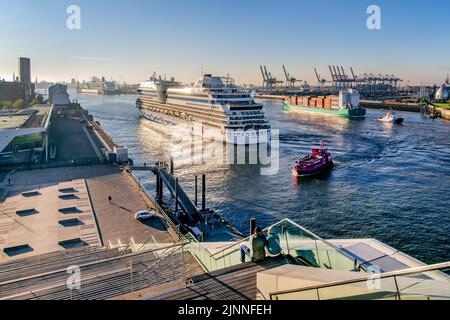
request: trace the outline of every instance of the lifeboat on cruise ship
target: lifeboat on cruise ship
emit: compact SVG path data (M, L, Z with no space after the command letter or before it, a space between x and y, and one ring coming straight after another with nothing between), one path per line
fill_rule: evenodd
M297 160L293 168L292 172L293 176L302 177L309 177L318 176L327 172L332 169L333 165L334 165L332 156L327 147L325 147L322 141L321 146L317 147L313 147L311 155L305 157Z

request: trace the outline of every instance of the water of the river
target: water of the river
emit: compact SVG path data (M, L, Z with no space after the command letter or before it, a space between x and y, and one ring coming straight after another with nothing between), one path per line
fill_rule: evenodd
M403 126L389 126L376 120L384 111L369 110L366 120L354 121L326 116L283 112L280 102L263 101L266 114L274 129L280 129L280 169L277 175L262 176L258 165L190 165L176 162L176 175L180 177L181 184L192 194L195 174L207 173L207 193L208 207L214 208L244 233L248 233L248 219L254 215L263 227L285 217L290 218L324 238L376 238L427 263L450 261L450 122L426 119L415 113L398 113L406 119ZM153 130L151 122L140 118L135 106L136 97L131 95L106 97L81 95L72 92L72 98L76 98L102 125L117 143L126 145L134 162L147 163L169 159L174 151L168 136ZM336 166L328 178L321 180L294 180L291 174L291 168L298 157L308 154L311 147L321 140L325 140L334 155ZM154 191L154 177L150 174L139 173L141 180L149 190Z

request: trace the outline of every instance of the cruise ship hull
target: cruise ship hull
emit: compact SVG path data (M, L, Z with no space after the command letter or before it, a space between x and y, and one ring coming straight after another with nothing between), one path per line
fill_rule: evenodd
M143 116L150 120L167 126L170 134L177 135L183 139L201 136L202 140L219 142L228 144L241 145L264 144L270 142L271 138L270 124L265 118L262 105L255 102L250 92L242 90L235 86L229 77L220 77L206 74L191 85L181 85L172 78L170 81L164 80L160 77L152 76L149 81L143 82L138 90L139 94L136 102L136 106ZM174 125L178 128L170 128Z
M305 112L318 113L328 115L343 117L352 118L362 118L366 116L366 109L362 108L350 109L344 109L330 110L322 108L305 107L297 106L292 106L283 102L284 110L289 111L301 111Z
M241 131L243 130L225 130L199 123L192 124L177 118L158 113L156 113L143 109L139 109L142 117L159 125L171 134L178 134L180 138L194 137L198 137L205 140L213 140L217 142L222 142L227 144L242 145L249 145L270 143L271 137L271 129Z

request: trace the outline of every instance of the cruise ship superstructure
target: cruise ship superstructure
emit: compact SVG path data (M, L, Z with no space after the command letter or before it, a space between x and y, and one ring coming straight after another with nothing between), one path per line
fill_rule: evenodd
M206 74L192 85L183 85L172 79L168 81L154 75L149 80L142 83L138 91L139 95L136 104L142 115L149 120L168 126L175 125L187 125L191 133L195 135L203 135L207 129L216 132L214 140L232 144L242 145L264 143L269 143L271 134L271 127L265 116L262 104L256 103L251 92L239 89L231 78L215 76ZM201 131L195 129L200 123Z

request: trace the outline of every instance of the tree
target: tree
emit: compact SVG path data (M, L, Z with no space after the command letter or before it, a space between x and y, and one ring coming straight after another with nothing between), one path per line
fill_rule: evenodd
M7 100L3 100L5 101L0 102L1 107L4 109L12 109L13 105L12 101Z
M23 108L25 103L24 99L18 99L18 100L14 102L13 107L14 109L18 109Z
M44 101L44 97L40 94L38 95L37 96L37 100L39 104L42 104Z
M40 103L39 102L37 99L33 99L29 104L29 107L32 107Z

